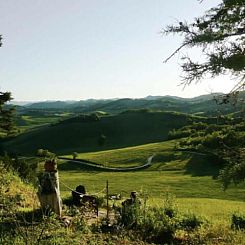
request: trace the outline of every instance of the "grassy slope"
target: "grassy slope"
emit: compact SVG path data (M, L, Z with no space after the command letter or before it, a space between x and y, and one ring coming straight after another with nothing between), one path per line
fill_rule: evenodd
M23 155L36 153L37 149L41 148L48 149L58 154L66 154L73 151L84 152L125 147L165 140L170 129L181 127L189 123L191 116L184 114L180 114L172 112L151 112L137 111L124 113L114 116L103 117L98 121L89 122L69 121L64 121L53 126L43 126L20 135L5 143L4 146L6 150L13 151ZM105 146L102 147L98 145L98 139L101 134L103 134L107 137Z
M84 153L79 153L76 159L83 159L91 161L96 163L102 165L110 167L126 167L137 166L145 164L148 158L155 153L157 153L157 160L161 156L169 157L173 157L174 153L172 149L176 141L166 141L159 143L152 143L150 144L131 147L127 147L118 149L101 151L96 152ZM72 155L66 155L66 157L72 158Z
M121 193L127 197L132 190L138 190L136 191L144 190L148 192L151 197L158 198L167 191L169 191L174 194L179 198L209 198L213 199L236 200L241 201L245 199L244 186L238 187L232 187L225 192L221 188L221 184L217 181L213 180L211 176L193 176L185 173L184 171L148 171L128 172L124 173L120 172L88 172L75 170L77 171L60 171L60 175L61 181L72 188L74 188L80 184L84 185L90 193L95 193L101 190L105 187L106 180L109 180L110 193ZM61 185L62 195L65 196L70 194L70 191L65 186Z
M217 175L219 169L215 162L202 155L184 152L177 152L173 150L175 141L166 141L166 142L150 144L134 147L94 153L83 153L78 156L111 166L117 166L122 167L130 164L139 165L145 162L146 158L153 153L156 153L152 166L144 171L139 171L123 173L94 171L83 168L80 163L61 162L59 166L61 176L61 180L68 184L73 188L79 184L84 184L92 192L96 192L103 188L107 179L109 180L111 192L119 192L128 193L134 189L140 190L142 188L150 192L151 196L156 197L160 197L162 193L168 190L174 193L179 197L192 197L213 198L235 200L245 200L244 185L237 187L232 187L226 192L222 191L220 182L212 178ZM63 187L64 195L69 193Z
M243 201L226 200L206 198L178 198L175 200L177 208L180 212L185 213L195 213L199 216L206 218L213 223L220 224L224 227L225 224L230 228L231 220L231 215L235 212L241 213L244 212L245 206L245 202ZM163 206L163 200L159 198L153 198L148 201L148 204L154 206Z
M188 211L199 215L203 215L213 222L218 223L229 224L231 215L234 212L244 210L245 206L244 199L245 199L244 184L237 187L231 186L225 193L221 187L221 183L211 177L217 174L218 168L215 164L216 163L201 155L183 152L179 152L173 151L175 141L166 141L166 142L150 144L135 147L92 153L80 153L79 157L84 158L112 166L118 166L122 167L132 163L135 165L141 165L149 155L154 152L156 156L153 160L153 165L146 170L131 172L107 172L95 171L84 168L79 164L74 164L67 162L60 162L59 167L60 170L61 190L62 197L70 195L70 191L65 185L74 188L80 184L84 185L89 193L97 193L104 189L107 180L109 180L109 193L120 193L127 198L132 190L147 192L150 198L148 205L161 205L163 196L167 192L173 193L177 198L179 209L184 212ZM104 194L103 190L100 194Z
M0 183L3 183L0 188L1 188L1 193L4 195L1 197L6 199L6 201L11 200L16 197L16 203L19 207L20 208L31 208L36 207L38 206L38 202L37 198L36 191L32 186L25 183L16 175L11 171L10 170L6 170L1 164L0 166Z
M22 132L33 128L36 127L47 125L49 124L58 122L60 120L68 118L71 115L68 113L51 113L43 112L28 111L24 114L21 114L17 116L15 120L16 122L17 128Z

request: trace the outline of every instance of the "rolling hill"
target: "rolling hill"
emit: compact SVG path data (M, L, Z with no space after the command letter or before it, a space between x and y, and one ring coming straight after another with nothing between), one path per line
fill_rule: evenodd
M243 105L243 101L238 101L235 108L231 103L219 105L215 102L214 97L220 96L220 93L216 93L214 94L209 94L196 97L192 98L182 98L174 96L148 96L144 98L136 99L129 98L117 99L97 100L93 99L77 101L48 101L40 102L29 104L25 106L18 107L17 110L20 114L28 114L29 112L38 111L59 112L61 111L77 113L89 113L97 111L102 111L113 114L116 114L126 110L137 109L145 109L160 110L175 111L187 113L202 113L208 115L212 115L217 114L218 111L223 114L227 114L236 111L240 111ZM239 96L240 99L244 99L245 93L241 92Z
M150 112L146 110L134 110L132 111L127 111L113 116L93 117L89 119L83 115L58 122L51 125L45 125L25 132L3 143L2 147L7 151L17 153L21 155L29 154L31 155L36 153L38 148L47 149L58 154L65 154L73 151L84 152L112 149L162 141L167 139L169 130L175 128L179 128L190 123L193 120L204 121L208 119L201 117L193 116L186 114L174 112ZM100 146L98 142L100 137L102 134L106 137L104 146Z

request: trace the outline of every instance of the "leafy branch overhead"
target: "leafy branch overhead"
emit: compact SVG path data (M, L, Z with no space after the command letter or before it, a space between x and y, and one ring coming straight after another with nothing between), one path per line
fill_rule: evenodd
M184 73L183 81L184 85L188 85L194 81L198 81L208 75L214 77L221 75L230 74L237 79L237 83L233 90L235 91L244 90L245 84L245 0L223 0L218 6L210 9L202 16L195 19L192 23L180 22L176 25L170 25L163 29L162 33L167 35L172 34L178 34L183 36L183 41L180 47L175 50L165 61L166 62L183 49L197 47L201 49L204 59L202 62L193 60L187 55L182 54L181 58L183 62L181 66Z

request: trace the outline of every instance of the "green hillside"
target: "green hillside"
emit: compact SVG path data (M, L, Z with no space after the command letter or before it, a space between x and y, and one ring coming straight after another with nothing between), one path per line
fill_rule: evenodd
M31 155L36 153L38 148L48 149L58 154L68 154L74 151L81 152L85 152L119 148L166 140L169 130L181 127L190 123L190 121L197 120L206 120L205 118L190 116L190 115L173 112L150 112L143 110L138 111L129 111L113 116L97 117L93 117L89 120L83 116L68 119L52 125L48 125L31 130L22 134L3 143L4 151L5 150L23 155L29 154ZM102 134L106 136L105 144L101 147L98 142L101 135Z
M177 198L201 198L231 200L243 201L245 197L244 188L244 183L237 186L231 185L227 191L223 191L221 187L221 182L216 178L220 168L222 167L216 160L208 155L192 152L179 151L174 149L175 141L166 141L164 142L149 144L139 146L92 153L80 153L78 158L89 160L106 166L119 167L138 166L144 164L150 155L155 154L151 166L143 170L127 172L104 171L94 168L87 168L82 164L78 162L67 161L61 160L58 166L60 172L62 196L66 196L70 194L70 190L66 187L74 188L80 184L85 185L87 190L91 193L100 191L104 188L106 180L109 180L110 188L110 193L121 193L125 196L133 190L141 191L142 190L147 192L151 198L160 198L168 191L176 195Z
M180 170L192 175L193 176L199 176L210 175L216 178L222 165L221 161L218 161L217 157L209 154L205 154L191 151L181 151L174 148L179 141L173 140L166 141L157 143L153 143L131 147L109 150L85 153L78 153L76 159L79 161L86 161L106 167L121 168L136 167L144 165L152 155L154 155L150 165L144 170L149 171L173 171ZM85 170L92 169L78 162L73 162L69 161L60 165L60 170ZM64 157L72 159L73 155L67 155ZM97 171L99 169L93 168Z

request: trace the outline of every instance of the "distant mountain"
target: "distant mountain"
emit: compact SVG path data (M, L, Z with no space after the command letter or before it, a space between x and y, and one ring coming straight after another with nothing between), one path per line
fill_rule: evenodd
M33 101L32 102L28 101L27 101L12 101L7 104L22 106L27 106L28 104L37 103Z
M148 96L144 98L136 99L129 98L117 99L106 99L100 100L92 99L77 101L47 101L28 104L18 109L21 113L29 110L56 111L66 111L74 113L89 113L97 111L103 111L107 113L111 113L116 114L126 110L139 109L161 110L164 111L175 111L187 113L203 113L208 115L212 115L219 111L225 114L241 110L242 103L238 102L235 109L231 104L218 105L213 98L223 95L220 93L213 93L215 94L210 94L198 96L193 98L183 98L175 96ZM241 93L239 97L244 97L245 93Z

